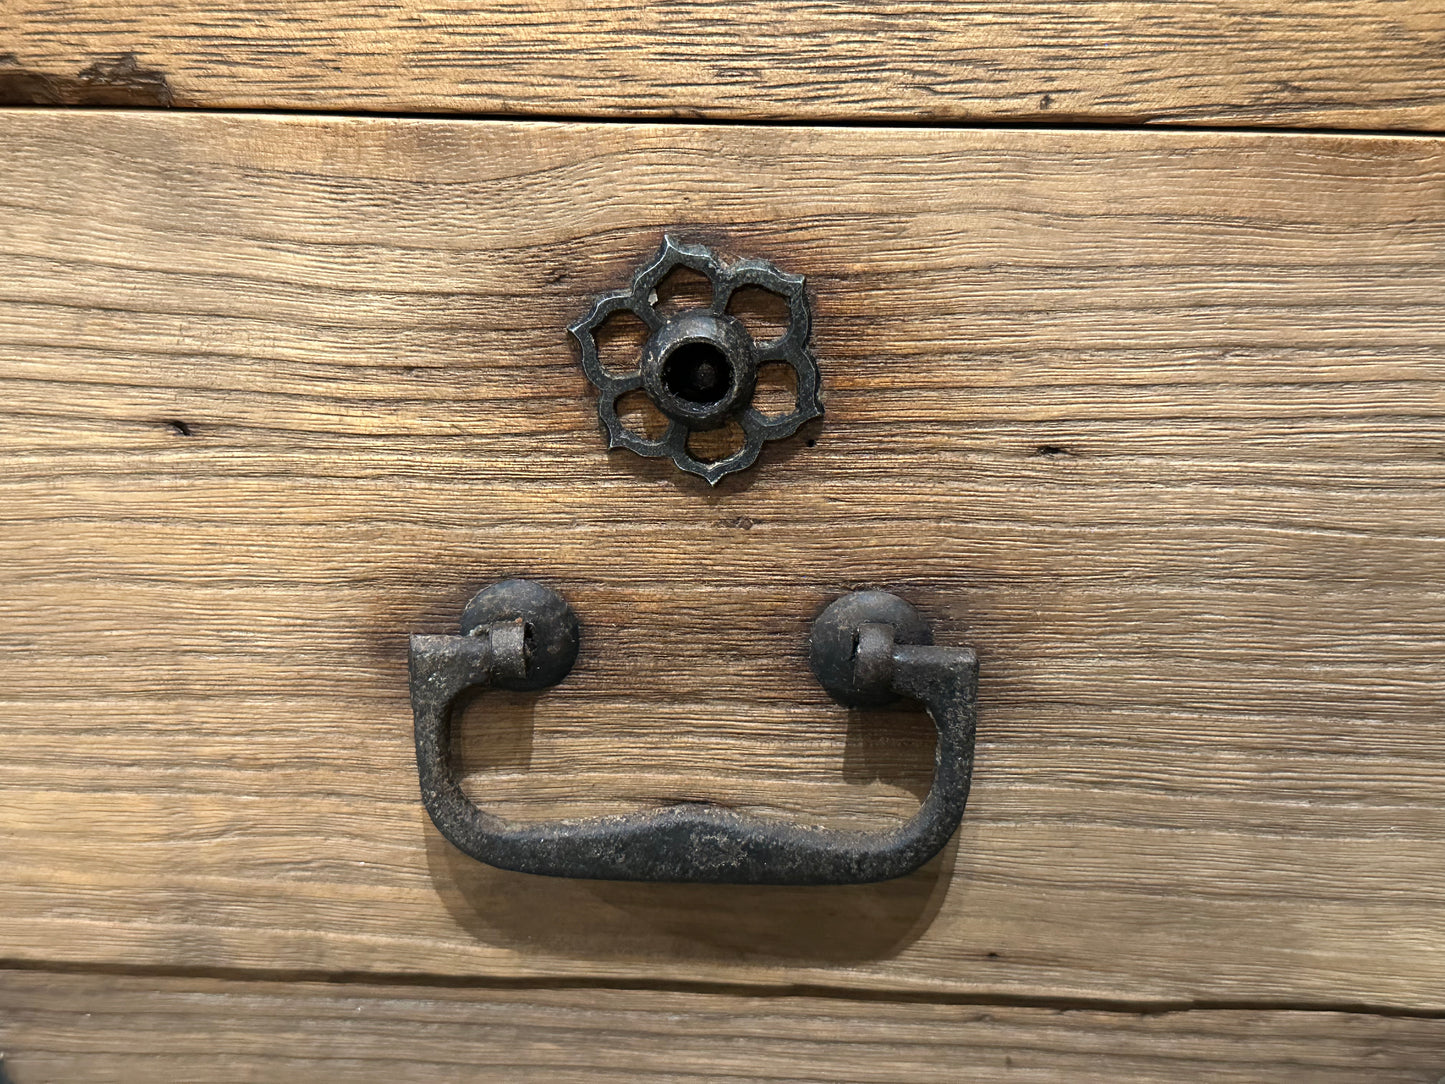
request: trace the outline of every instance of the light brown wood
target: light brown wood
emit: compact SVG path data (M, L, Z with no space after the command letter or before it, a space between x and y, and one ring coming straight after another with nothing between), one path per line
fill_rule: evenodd
M0 1050L16 1084L68 1081L114 1082L195 1079L230 1081L344 1080L349 1082L448 1081L905 1081L916 1084L994 1080L1115 1084L1209 1082L1330 1084L1434 1082L1445 1065L1445 1021L1351 1014L1266 1011L1111 1012L1003 1006L938 1005L799 996L747 996L618 989L441 989L407 986L256 982L0 972Z
M33 104L174 104L229 108L470 112L576 117L975 121L1000 119L1437 129L1445 128L1445 5L1439 0L1290 0L1229 0L1188 4L1164 0L1071 4L1033 0L851 0L847 3L669 0L641 5L614 0L548 0L523 4L294 2L221 5L195 0L118 4L87 0L61 8L34 0L0 2L0 53L14 58L0 72L0 101Z
M675 979L1007 995L1120 997L1186 1007L1196 997L1445 1009L1445 743L1439 677L1445 578L1445 143L1425 138L580 125L18 111L0 115L7 164L0 292L0 653L0 955L15 960L463 975ZM975 644L982 658L981 735L974 794L957 841L919 876L873 887L792 890L563 882L502 873L458 856L433 831L417 797L405 672L406 634L449 629L473 590L519 572L559 586L586 624L578 669L546 696L480 698L463 730L475 794L517 816L703 798L810 820L874 826L917 803L932 747L921 716L835 710L806 670L808 621L826 600L861 584L897 588L934 618L939 641ZM602 450L590 394L562 328L652 251L665 227L772 260L811 279L828 417L715 491L656 462Z

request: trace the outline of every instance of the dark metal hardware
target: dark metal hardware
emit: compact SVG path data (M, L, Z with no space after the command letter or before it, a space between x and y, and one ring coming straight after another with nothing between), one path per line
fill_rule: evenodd
M533 581L510 580L485 589L466 607L460 636L413 635L409 645L417 761L424 804L440 832L464 853L496 867L543 875L643 881L779 884L845 884L886 880L915 870L943 848L962 817L968 793L974 746L977 661L971 649L930 646L929 626L911 605L886 592L858 592L835 600L816 620L810 641L811 665L822 686L840 703L856 707L878 706L904 696L920 701L934 720L938 733L933 784L918 813L894 831L868 833L794 825L705 805L681 804L661 811L520 825L481 810L463 794L451 762L451 711L461 693L474 688L538 689L560 682L571 669L578 647L578 622L562 597Z
M648 457L669 456L676 466L715 484L726 475L752 465L766 441L790 436L806 421L822 414L820 373L808 346L811 318L802 276L787 274L763 259L745 259L726 265L706 246L682 243L668 235L654 260L637 271L630 288L598 297L586 316L568 329L580 346L583 371L598 390L598 414L610 448L623 447ZM786 299L789 312L788 330L771 341L756 343L742 322L727 312L734 293L751 285ZM630 311L646 325L650 334L632 371L615 375L602 366L595 334L610 317ZM656 289L669 273L682 266L703 274L713 287L710 307L687 309L669 319L655 308ZM797 376L794 409L781 415L765 415L752 404L759 365L776 362L788 364ZM642 389L669 421L662 438L650 439L623 426L616 404L624 394ZM699 459L687 449L689 435L726 424L735 419L744 434L742 448L716 462Z

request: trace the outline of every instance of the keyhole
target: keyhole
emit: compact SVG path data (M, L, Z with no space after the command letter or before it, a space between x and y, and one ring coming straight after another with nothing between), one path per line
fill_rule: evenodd
M719 402L727 393L733 380L732 365L722 350L709 342L686 342L678 346L665 361L661 374L662 383L670 393L687 402L703 405Z

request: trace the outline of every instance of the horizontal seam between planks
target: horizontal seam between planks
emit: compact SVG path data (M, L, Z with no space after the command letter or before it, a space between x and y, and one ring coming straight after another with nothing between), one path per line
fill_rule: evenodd
M266 116L278 118L357 118L362 119L610 125L637 127L749 127L812 129L848 129L852 128L961 131L978 130L1026 130L1072 132L1186 132L1216 134L1307 135L1337 137L1378 137L1433 139L1445 136L1445 129L1364 128L1317 126L1200 124L1162 120L1149 122L1068 121L1019 118L959 121L901 116L894 118L863 117L778 119L769 117L747 118L698 117L680 114L625 117L610 114L550 113L437 112L351 109L315 110L281 110L257 107L242 107L37 105L16 104L0 107L0 112L102 112L144 114Z
M1445 1009L1412 1008L1359 1002L1276 998L1128 998L874 989L817 984L777 984L718 981L709 982L575 977L562 978L479 976L452 976L440 974L224 967L48 962L0 958L0 970L142 979L165 979L268 983L318 983L339 986L387 986L414 989L480 990L528 992L540 990L647 991L771 998L817 998L843 1001L954 1006L1030 1008L1043 1010L1114 1012L1135 1015L1159 1015L1189 1012L1286 1012L1341 1013L1389 1018L1445 1020Z

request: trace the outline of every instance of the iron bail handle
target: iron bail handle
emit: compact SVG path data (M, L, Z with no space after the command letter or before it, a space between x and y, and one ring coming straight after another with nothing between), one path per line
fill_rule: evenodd
M451 714L458 697L472 688L541 689L560 682L570 670L578 648L578 623L570 607L558 594L532 581L509 580L485 589L465 608L461 635L413 635L410 640L410 681L421 792L432 821L452 844L475 859L503 869L551 876L635 881L810 885L869 883L913 872L940 851L960 823L969 790L976 725L977 658L970 648L931 647L929 626L911 605L884 591L857 592L835 600L816 620L809 642L815 676L835 700L850 707L880 706L903 696L919 700L937 725L933 783L918 812L898 829L861 833L797 824L691 803L643 813L519 824L479 809L462 791L451 761Z

